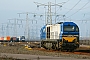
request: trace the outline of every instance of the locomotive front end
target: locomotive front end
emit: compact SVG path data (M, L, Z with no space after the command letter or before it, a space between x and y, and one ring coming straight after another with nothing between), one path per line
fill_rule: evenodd
M63 36L62 38L62 42L63 44L62 45L63 49L69 50L73 50L79 47L79 44L78 35L73 36L75 35L66 35L68 36Z
M62 39L61 44L62 42L61 46L62 44L62 49L67 50L73 50L79 47L79 30L78 26L74 23L65 23L63 26L63 30Z

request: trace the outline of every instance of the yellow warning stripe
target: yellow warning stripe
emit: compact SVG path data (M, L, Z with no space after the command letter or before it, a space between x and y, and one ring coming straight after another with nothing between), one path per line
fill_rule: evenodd
M64 40L68 40L68 42L72 42L75 38L76 40L76 37L63 37Z

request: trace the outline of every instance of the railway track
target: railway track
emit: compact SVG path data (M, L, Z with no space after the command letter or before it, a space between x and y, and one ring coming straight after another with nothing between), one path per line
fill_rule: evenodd
M65 51L61 52L63 51L53 50L47 50L43 48L44 49L38 48L33 48L34 50L38 50L48 52L54 52L58 53L71 54L75 54L82 55L86 55L90 56L90 50L77 50L73 52L67 52Z
M85 47L81 47L76 50L73 52L67 52L65 51L61 52L63 51L53 50L47 50L43 48L40 48L40 43L38 42L3 42L0 44L5 45L12 45L10 46L18 45L22 45L23 46L28 45L29 47L27 48L33 48L31 49L36 50L48 52L53 52L66 54L73 54L82 55L86 55L90 56L90 48L88 46L88 48L84 46Z

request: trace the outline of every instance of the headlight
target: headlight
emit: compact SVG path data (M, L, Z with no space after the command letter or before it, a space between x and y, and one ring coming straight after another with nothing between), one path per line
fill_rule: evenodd
M68 40L63 39L63 42L68 42Z

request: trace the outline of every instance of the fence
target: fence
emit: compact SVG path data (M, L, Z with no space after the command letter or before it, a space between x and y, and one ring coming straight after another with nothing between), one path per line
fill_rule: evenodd
M90 45L90 40L80 40L80 44L86 45Z

